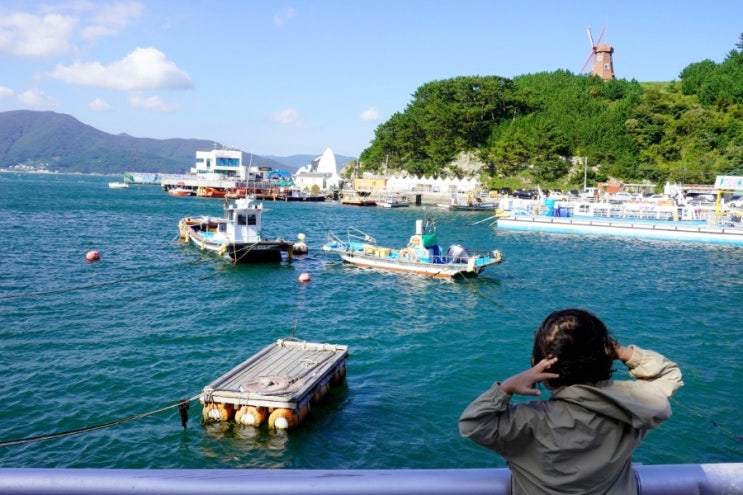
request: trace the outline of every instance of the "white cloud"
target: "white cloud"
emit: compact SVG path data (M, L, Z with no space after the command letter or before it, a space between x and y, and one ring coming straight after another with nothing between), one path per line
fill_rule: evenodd
M294 8L288 7L281 10L273 16L274 25L281 26L283 25L295 16L295 12Z
M380 117L379 118L379 113L375 107L370 107L370 108L363 110L359 116L360 120L367 122L372 121L378 121Z
M93 9L90 16L90 25L85 26L82 30L82 37L87 40L91 40L103 36L108 36L116 34L123 28L129 25L131 20L140 16L143 11L143 6L138 2L129 2L119 1L111 4L99 4L101 3L90 4Z
M112 106L100 98L96 98L87 104L89 108L94 111L106 111L111 110Z
M170 104L163 101L160 97L156 96L145 97L138 93L130 95L129 101L130 105L134 107L166 113L175 111L179 107L175 104Z
M0 99L8 98L13 96L14 95L14 91L10 88L4 86L0 86Z
M76 26L76 19L58 14L47 14L42 17L22 12L0 16L0 52L15 56L32 57L55 55L71 51L69 39Z
M293 109L283 109L271 116L271 120L280 124L293 125L300 127L302 126L301 118L300 114L297 110Z
M99 37L117 34L143 12L143 5L135 1L120 1L105 3L82 0L77 0L70 3L54 5L39 5L40 14L19 11L4 14L0 18L0 53L23 57L44 57L73 52L76 48L74 42L76 37L91 41Z
M22 92L18 96L18 100L25 105L33 107L52 107L57 106L57 102L54 98L49 97L42 91L36 88Z
M160 51L152 47L146 48L138 47L124 58L109 65L105 66L98 62L83 63L78 61L69 66L58 65L51 77L71 84L98 87L123 91L132 91L162 89L189 89L194 87L187 73L181 70Z

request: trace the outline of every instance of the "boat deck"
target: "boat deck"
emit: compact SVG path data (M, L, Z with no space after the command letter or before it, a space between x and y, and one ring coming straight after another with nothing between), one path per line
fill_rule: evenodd
M204 421L233 421L243 424L259 426L267 420L269 428L287 429L298 425L308 414L310 406L319 402L327 393L331 385L341 384L345 377L348 348L342 345L311 343L296 340L280 339L204 387L199 399L204 407Z

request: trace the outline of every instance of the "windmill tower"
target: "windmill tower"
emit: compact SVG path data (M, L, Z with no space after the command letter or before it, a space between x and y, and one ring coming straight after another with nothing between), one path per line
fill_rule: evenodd
M594 42L590 27L586 29L591 47L591 51L580 72L583 73L593 58L593 65L591 71L591 75L596 75L600 77L604 80L610 80L615 79L612 57L614 50L612 46L600 43L607 27L604 26L598 39Z

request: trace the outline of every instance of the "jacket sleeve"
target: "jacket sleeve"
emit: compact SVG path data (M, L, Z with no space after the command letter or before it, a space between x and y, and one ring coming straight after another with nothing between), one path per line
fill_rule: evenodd
M511 414L514 408L508 406L512 396L503 391L500 386L500 382L496 382L472 402L462 413L458 422L459 430L461 435L474 441L479 444L501 453L505 447L511 434L516 432L525 433L523 425L514 424L514 419Z
M654 351L642 349L636 346L632 345L633 353L631 358L625 363L629 371L630 375L640 381L651 382L654 388L664 394L667 398L672 396L677 390L683 386L682 375L679 366L662 355Z

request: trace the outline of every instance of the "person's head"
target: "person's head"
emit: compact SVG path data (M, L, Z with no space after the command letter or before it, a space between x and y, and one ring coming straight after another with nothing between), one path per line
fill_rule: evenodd
M547 316L535 333L532 359L533 365L549 356L558 358L556 363L548 371L560 374L559 378L547 380L547 385L552 388L577 384L593 384L610 378L614 370L613 362L617 357L615 348L616 342L611 336L605 324L590 312L579 309L566 309L553 312Z

